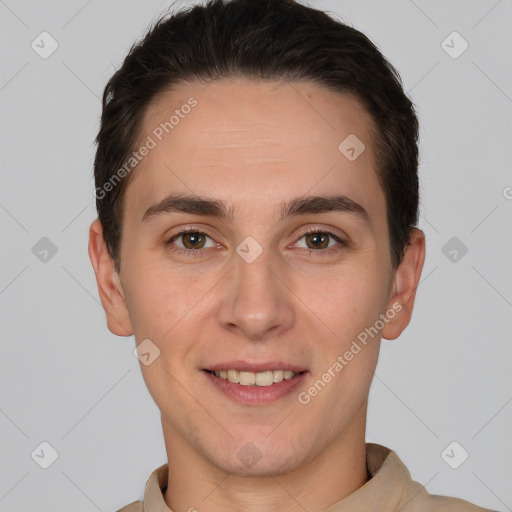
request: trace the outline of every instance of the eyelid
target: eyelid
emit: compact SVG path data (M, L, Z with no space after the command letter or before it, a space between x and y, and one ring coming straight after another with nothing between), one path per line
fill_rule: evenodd
M298 238L297 237L296 242L305 236L309 234L319 233L324 234L328 234L339 242L343 242L341 236L334 233L328 228L322 227L317 227L312 227L308 228L304 231L302 231Z
M174 241L174 240L178 239L183 235L190 233L195 233L199 234L204 235L215 243L217 247L223 245L216 241L215 241L213 237L206 231L202 228L188 226L175 233L170 236L165 236L165 246L170 246ZM179 247L171 250L184 252L189 253L196 253L193 255L199 255L198 253L204 252L205 250L204 248L200 249L188 249ZM205 249L212 249L212 246Z
M310 234L320 233L329 236L337 242L335 246L322 249L314 249L302 248L311 256L320 256L339 252L343 248L348 247L348 242L344 241L342 238L331 231L327 228L317 226L308 228L299 235L293 245L299 242L301 239Z

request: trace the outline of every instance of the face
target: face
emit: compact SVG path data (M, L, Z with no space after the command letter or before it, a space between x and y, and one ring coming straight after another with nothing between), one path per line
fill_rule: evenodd
M192 458L237 475L284 474L364 435L368 391L377 361L381 336L393 338L407 325L414 293L410 293L424 260L418 255L395 273L391 266L385 198L377 177L371 134L372 120L354 97L335 93L309 82L258 84L238 78L209 84L183 84L155 100L146 111L137 148L152 139L155 144L139 164L125 193L120 274L118 279L103 252L104 278L95 264L100 291L113 333L134 335L137 343L149 339L153 361L140 366L149 391L160 410L166 443L187 451ZM171 128L161 128L175 114Z

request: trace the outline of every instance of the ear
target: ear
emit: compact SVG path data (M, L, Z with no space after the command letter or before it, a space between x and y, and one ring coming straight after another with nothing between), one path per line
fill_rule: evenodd
M382 337L386 339L391 340L398 338L403 331L408 325L411 319L416 293L420 278L425 258L425 237L423 232L418 229L414 229L409 239L409 244L405 252L402 262L396 270L391 287L391 292L387 307L387 311L396 311L395 316L388 321L382 331Z
M114 263L109 253L104 240L102 226L99 220L95 220L90 226L88 252L95 273L100 299L106 314L107 326L112 333L121 336L129 336L133 334L133 330L129 316L124 294L118 274L115 269Z

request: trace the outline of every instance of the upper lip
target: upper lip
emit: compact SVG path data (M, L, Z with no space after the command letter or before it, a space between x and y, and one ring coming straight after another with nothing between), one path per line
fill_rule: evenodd
M250 362L239 360L235 360L211 365L204 370L217 371L238 370L248 372L252 372L257 373L266 371L277 370L292 371L296 373L307 371L306 368L293 364L287 363L280 361L272 361L252 363Z

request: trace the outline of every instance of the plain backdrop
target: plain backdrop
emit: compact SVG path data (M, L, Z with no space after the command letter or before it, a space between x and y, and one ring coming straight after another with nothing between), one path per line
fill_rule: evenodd
M95 216L92 169L103 87L135 41L170 4L161 0L52 0L0 0L0 171L0 304L2 349L0 359L0 511L112 511L142 497L148 475L166 459L158 411L146 389L133 351L135 339L115 337L107 329L87 251L88 229ZM508 0L397 1L311 0L310 5L329 11L367 34L399 70L405 86L417 108L421 124L421 227L427 236L427 256L411 325L397 341L384 341L370 396L367 440L391 447L430 493L456 496L499 511L512 510L512 387L510 373L512 358L512 229L512 89L511 42L512 1ZM468 457L456 470L447 463L460 462L467 451ZM50 461L54 450L57 458L46 470L39 466ZM41 54L57 45L56 50L44 59Z

